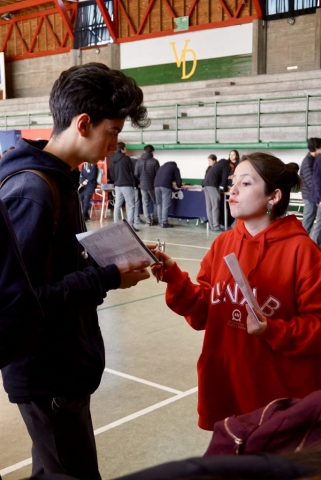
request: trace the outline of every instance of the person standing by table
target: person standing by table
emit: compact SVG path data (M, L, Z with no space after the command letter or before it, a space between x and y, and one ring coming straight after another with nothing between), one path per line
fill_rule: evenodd
M207 217L209 224L209 228L211 231L218 232L222 231L220 224L220 218L221 192L227 191L228 179L230 172L230 165L229 161L225 159L221 159L209 169L202 184L204 191L206 206Z
M126 206L126 212L127 220L134 230L134 231L138 232L139 230L135 228L134 224L135 208L135 187L137 183L134 173L134 166L132 161L128 155L126 155L126 146L124 142L118 142L116 151L110 158L109 176L112 182L115 186L115 191L114 218L114 222L117 222L121 220L121 209L124 202Z
M180 171L177 166L176 162L170 161L162 165L157 171L154 181L155 192L158 218L159 226L163 228L169 228L174 226L168 223L168 214L172 199L173 183L175 181L177 188L181 188L182 182Z
M140 217L140 211L142 203L141 200L141 193L138 180L135 177L135 183L134 192L135 198L134 219L134 224L144 224ZM137 163L138 159L136 156L130 156L130 158L133 164L134 170L135 172L135 167Z
M240 156L238 151L236 150L231 150L229 153L229 159L230 171L228 179L228 189L232 184L232 180L235 169L239 163L240 161Z
M80 179L79 192L82 204L82 209L85 221L90 220L89 209L90 205L90 201L95 191L97 184L97 178L98 170L97 165L85 162L81 168Z
M157 172L160 167L159 162L153 155L154 151L154 147L151 145L146 145L144 148L144 153L136 164L135 167L135 176L139 182L142 195L143 209L146 224L150 226L157 223L157 212L155 191L154 186L154 182ZM149 208L151 200L153 204L153 216L150 215Z
M212 154L211 153L208 157L208 166L205 172L205 173L204 180L205 178L207 173L214 164L217 163L217 159L216 155ZM203 187L203 182L202 185Z
M187 272L182 272L176 262L163 252L157 251L157 256L164 263L152 267L153 274L167 283L166 302L170 309L185 318L192 328L205 331L202 353L198 361L198 408L200 428L212 431L214 423L232 415L244 414L265 406L275 399L285 397L303 397L321 388L321 365L319 360L321 352L321 251L310 238L295 215L285 215L289 202L291 189L300 185L300 179L293 164L286 164L274 156L259 152L243 156L234 173L229 202L232 216L237 220L235 227L217 237L202 261L196 282L192 282ZM260 311L253 309L258 319L254 316L223 258L232 252L236 254L238 260L260 307Z

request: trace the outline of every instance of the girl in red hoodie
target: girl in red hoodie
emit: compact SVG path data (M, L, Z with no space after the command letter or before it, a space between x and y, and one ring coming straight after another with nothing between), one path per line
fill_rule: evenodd
M229 203L232 216L237 220L236 227L219 235L202 261L195 285L169 256L162 252L156 253L164 263L162 280L167 283L166 303L174 312L185 317L186 321L196 330L205 330L202 352L198 362L198 401L199 427L211 431L215 422L233 414L242 414L259 408L279 397L303 397L315 390L321 389L321 251L308 235L294 215L284 216L288 207L291 189L301 184L293 164L285 164L277 158L263 153L255 153L243 157L234 174ZM255 319L223 258L234 251L263 313L255 310L260 322ZM159 276L159 265L152 268L154 276Z

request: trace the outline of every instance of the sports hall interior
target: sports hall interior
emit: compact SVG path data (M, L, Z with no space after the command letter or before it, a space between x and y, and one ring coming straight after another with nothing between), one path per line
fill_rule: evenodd
M153 144L158 162L176 161L185 184L200 185L206 171L208 154L214 153L218 158L227 158L231 148L242 154L261 150L272 153L284 161L301 163L307 151L307 138L321 136L321 11L316 0L289 1L287 7L272 0L158 0L142 1L96 0L0 0L1 75L0 126L1 152L8 146L3 139L12 132L27 139L50 138L52 123L48 101L52 84L62 71L72 66L92 62L102 62L133 77L142 88L151 123L146 130L134 130L127 121L119 139L126 143L128 154L139 157L146 144ZM100 387L92 396L92 413L102 479L107 480L160 463L204 454L212 434L197 427L197 389L196 366L204 334L193 330L167 307L165 301L165 285L152 277L133 288L109 292L98 312L106 350L106 367ZM139 226L138 234L145 243L154 243L159 239L166 242L166 250L195 280L201 260L218 233L208 231L202 218L181 218L176 216L169 219L174 228L164 230L156 226ZM31 470L31 442L16 406L10 403L0 387L0 474L4 480L15 480L29 477ZM101 219L101 203L98 195L87 229L99 229L113 222L111 205ZM99 162L106 182L107 158Z

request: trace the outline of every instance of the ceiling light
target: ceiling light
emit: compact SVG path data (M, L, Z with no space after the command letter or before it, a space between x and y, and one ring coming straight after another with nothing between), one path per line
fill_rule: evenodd
M7 20L5 21L11 20L12 16L13 15L9 12L7 13L5 13L0 16L0 18L3 20Z

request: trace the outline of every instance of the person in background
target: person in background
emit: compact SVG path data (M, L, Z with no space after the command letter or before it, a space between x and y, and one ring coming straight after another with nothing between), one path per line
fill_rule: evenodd
M240 156L238 151L236 150L231 150L229 153L229 159L230 171L228 179L228 186L229 188L232 184L232 180L234 172L236 167L240 161Z
M168 223L168 214L172 199L173 183L174 181L177 188L181 188L182 182L180 171L177 166L176 162L170 161L162 165L157 171L154 181L155 194L156 198L157 211L159 226L163 228L168 228L174 226Z
M167 283L166 302L169 308L186 319L193 329L205 331L202 353L198 362L198 398L199 428L212 431L215 422L232 415L244 414L265 406L276 398L291 397L302 398L314 391L321 389L321 365L319 361L321 350L321 252L294 215L284 216L289 203L291 189L300 185L300 179L293 164L284 164L279 158L263 153L246 154L235 170L229 201L231 214L237 221L234 228L218 236L201 262L201 266L195 284L166 253L157 251L157 256L164 264L152 266L153 275ZM223 258L233 251L256 298L260 308L251 310Z
M321 138L313 137L308 139L308 148L309 152L307 154L304 158L301 165L300 171L300 175L302 182L302 195L304 206L302 224L305 229L310 234L316 217L317 211L317 204L310 200L312 188L313 172L313 168L316 156L321 153Z
M37 298L30 284L25 267L23 263L17 242L16 236L9 219L7 211L3 203L0 200L0 227L1 235L0 266L1 266L0 275L0 368L3 368L33 347L38 340L40 332L43 327L43 313Z
M90 201L97 185L97 176L98 170L97 165L85 162L81 169L80 177L79 192L82 204L82 209L85 220L86 221L90 220L89 210L90 206Z
M135 176L138 180L140 185L142 195L143 207L143 211L145 219L146 224L150 226L157 223L157 212L155 191L154 187L154 183L155 177L160 166L158 160L154 158L154 147L151 145L146 145L144 148L144 154L142 154L141 159L136 163L135 170ZM151 200L153 204L153 214L151 217L149 209Z
M135 192L135 199L134 220L134 224L143 224L146 223L142 221L140 217L140 211L142 207L141 197L141 193L138 180L136 179L134 188ZM134 170L135 172L135 167L137 163L138 159L138 158L134 156L130 156L130 158L133 164Z
M208 166L205 172L205 175L204 180L205 178L207 173L214 164L217 163L217 159L216 155L212 154L211 153L208 157ZM203 184L202 185L203 187Z
M0 163L0 182L7 179L0 191L0 195L5 204L14 228L30 280L44 312L44 327L34 347L2 370L3 382L10 401L17 404L32 441L32 474L65 474L84 480L101 480L90 409L91 394L98 388L105 366L105 348L98 321L97 306L102 304L109 290L131 287L151 276L147 270L148 262L139 262L101 267L83 250L75 235L86 231L78 193L80 164L87 162L94 164L116 149L118 136L122 129L126 118L130 118L133 126L142 128L148 124L147 112L143 104L143 93L134 80L117 70L113 70L101 63L88 63L64 70L53 84L49 100L53 121L53 129L49 142L20 139L15 149L7 153ZM58 188L61 208L57 224L55 220L54 198L51 187L39 176L27 170L42 170Z
M204 191L206 206L207 217L210 231L220 232L223 230L220 226L220 218L221 192L227 191L228 179L230 172L230 163L227 159L222 159L213 165L207 172L202 184Z
M135 205L135 187L137 183L134 173L134 166L132 161L128 155L126 155L126 146L124 142L118 142L116 151L110 158L109 176L112 182L115 186L115 194L116 196L114 208L114 222L117 222L121 220L121 209L124 201L126 205L126 215L129 223L136 232L140 231L134 227Z

